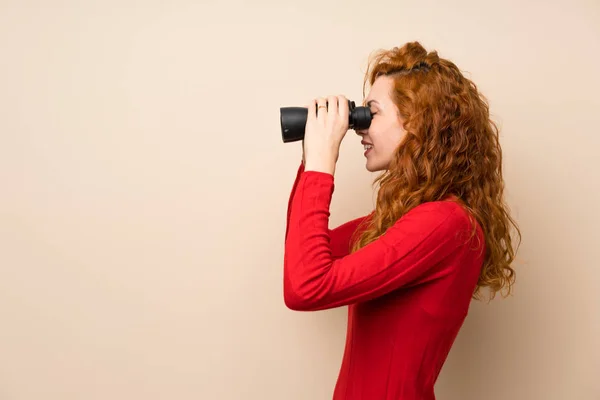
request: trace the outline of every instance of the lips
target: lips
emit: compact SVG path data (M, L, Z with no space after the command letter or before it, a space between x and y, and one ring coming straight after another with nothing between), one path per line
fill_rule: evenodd
M372 151L373 147L372 143L368 142L364 140L360 142L364 147L365 150L364 155L365 157Z

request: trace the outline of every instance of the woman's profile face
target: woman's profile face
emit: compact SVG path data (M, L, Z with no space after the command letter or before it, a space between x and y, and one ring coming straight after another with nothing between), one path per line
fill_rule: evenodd
M370 127L365 130L356 131L357 134L362 137L362 142L365 148L366 166L367 170L372 172L384 170L388 169L390 163L396 149L403 139L406 133L403 127L403 121L390 95L392 93L394 84L392 78L385 76L381 76L376 79L365 101L365 105L369 106L371 112L373 116Z

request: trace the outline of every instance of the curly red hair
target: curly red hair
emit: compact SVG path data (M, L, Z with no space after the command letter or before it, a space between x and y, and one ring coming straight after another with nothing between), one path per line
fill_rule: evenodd
M518 247L510 234L514 230L520 243L521 235L518 225L511 216L503 197L502 153L497 125L490 119L488 101L479 93L475 84L464 76L454 63L439 57L436 51L428 52L417 42L410 42L402 47L377 51L371 61L363 82L372 85L378 77L383 75L394 78L394 88L391 95L403 119L406 135L397 149L388 169L374 181L380 184L375 210L362 229L358 230L351 250L355 251L378 238L403 215L421 203L441 200L453 194L479 223L485 235L486 251L484 263L473 298L479 299L481 288L488 287L492 299L499 290L509 295L516 276L512 265Z

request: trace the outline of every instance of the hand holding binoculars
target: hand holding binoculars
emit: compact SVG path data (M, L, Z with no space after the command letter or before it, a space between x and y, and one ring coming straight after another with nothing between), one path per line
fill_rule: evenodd
M280 107L280 119L282 138L284 143L299 141L303 139L305 134L305 127L307 119L308 111L307 107ZM349 108L349 129L361 130L369 127L372 119L372 115L369 107L355 106L355 102L348 100Z

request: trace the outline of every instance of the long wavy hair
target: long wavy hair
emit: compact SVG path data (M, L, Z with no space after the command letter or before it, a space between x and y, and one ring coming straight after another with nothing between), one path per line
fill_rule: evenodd
M516 277L512 264L521 240L521 233L504 200L504 184L502 172L502 153L497 125L490 119L488 102L473 82L465 77L453 62L439 57L436 51L428 52L417 42L410 42L399 48L377 51L371 58L363 86L363 93L367 82L372 85L378 77L384 75L393 78L394 88L391 95L403 119L406 134L396 151L388 169L375 180L374 185L379 184L375 209L362 228L356 231L351 250L355 251L378 238L401 217L416 206L425 202L436 201L454 195L479 224L485 236L486 250L484 262L473 298L481 299L481 289L487 287L492 299L499 290L509 296ZM510 236L514 232L517 237Z

